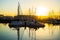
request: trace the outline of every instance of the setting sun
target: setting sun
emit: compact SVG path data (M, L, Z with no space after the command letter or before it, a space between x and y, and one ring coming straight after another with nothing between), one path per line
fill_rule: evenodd
M48 9L45 7L37 7L36 11L36 15L41 16L47 16L48 14Z

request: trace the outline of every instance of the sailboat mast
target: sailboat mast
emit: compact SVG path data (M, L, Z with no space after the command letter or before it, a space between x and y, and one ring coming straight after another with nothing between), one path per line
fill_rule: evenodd
M20 4L18 0L18 15L19 17L20 9L19 11L20 8Z

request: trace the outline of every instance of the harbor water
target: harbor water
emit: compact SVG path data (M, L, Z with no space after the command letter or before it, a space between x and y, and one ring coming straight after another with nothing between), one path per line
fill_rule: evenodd
M23 27L22 28L20 28L20 35L19 35L20 36L20 40L60 40L60 25L52 25L52 24L47 24L47 23L45 23L45 27L44 28L39 28L39 29L37 29L35 32L34 29L31 29L29 34L29 28L24 29ZM13 28L9 28L8 24L0 24L0 40L17 40L17 30ZM30 35L29 35L30 34ZM35 35L36 34L36 35Z

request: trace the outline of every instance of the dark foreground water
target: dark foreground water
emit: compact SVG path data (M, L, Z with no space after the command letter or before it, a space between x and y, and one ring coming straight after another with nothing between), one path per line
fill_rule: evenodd
M32 28L30 32L30 36L29 36L29 28L26 29L25 31L24 28L20 28L20 38L21 40L35 40L36 39L36 40L60 40L60 25L45 24L45 28L40 28L36 32ZM0 40L17 40L17 32L16 29L13 29L13 28L11 29L9 28L8 24L0 24ZM35 33L37 34L35 35ZM36 36L36 37L35 36Z

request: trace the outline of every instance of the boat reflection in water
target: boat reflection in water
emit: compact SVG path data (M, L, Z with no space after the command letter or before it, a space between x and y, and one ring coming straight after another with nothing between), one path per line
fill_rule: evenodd
M26 26L26 29L24 27L18 27L16 28L16 27L12 27L10 30L10 27L8 26L9 24L4 25L4 24L0 24L0 40L17 40L17 38L19 36L20 40L59 40L60 39L60 25L52 25L52 24L47 24L47 23L45 23L45 27L44 28L40 28L38 30L36 30L34 28L29 28ZM18 35L19 32L19 35ZM11 29L12 29L12 30ZM17 33L16 33L17 32ZM17 34L17 35L16 35Z
M24 27L26 29L27 26L29 29L29 38L30 36L30 29L32 29L36 31L38 28L44 28L45 26L45 25L40 23L40 22L28 21L11 21L13 22L9 23L9 27L11 28L15 28L17 30L18 40L19 40L20 36L19 35L19 31L20 29L18 28ZM36 40L36 33L34 33L35 35L35 40ZM22 40L21 38L20 40Z

